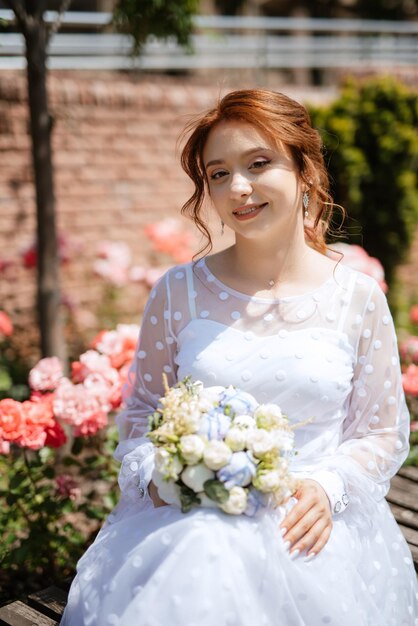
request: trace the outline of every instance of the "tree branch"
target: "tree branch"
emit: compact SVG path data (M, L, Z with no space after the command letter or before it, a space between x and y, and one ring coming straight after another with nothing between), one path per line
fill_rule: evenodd
M14 13L19 26L23 33L25 31L27 26L28 20L28 16L24 8L21 3L17 0L4 0L4 2Z
M53 24L49 27L48 32L48 41L50 37L57 33L61 26L63 17L66 12L69 8L72 0L62 0L58 12L57 18Z

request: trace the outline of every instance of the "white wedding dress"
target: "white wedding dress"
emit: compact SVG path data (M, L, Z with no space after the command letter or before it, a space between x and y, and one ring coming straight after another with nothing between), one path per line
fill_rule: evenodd
M249 297L222 284L202 261L173 268L154 288L146 309L125 408L118 418L121 439L115 455L122 461L120 475L121 499L94 543L80 560L61 626L324 626L416 626L418 622L418 597L416 579L410 552L385 500L390 480L407 455L409 419L403 395L395 333L385 297L374 280L339 264L332 278L310 293L273 300ZM284 513L283 509L269 510L254 518L230 516L213 509L195 509L184 515L174 506L154 508L146 490L153 466L153 447L144 435L148 418L163 392L162 373L166 373L170 385L189 375L207 385L233 385L253 394L260 403L277 402L293 423L312 418L311 422L296 430L297 455L291 460L294 473L317 480L327 492L333 512L333 529L327 545L314 559L306 563L304 553L291 561L278 528Z

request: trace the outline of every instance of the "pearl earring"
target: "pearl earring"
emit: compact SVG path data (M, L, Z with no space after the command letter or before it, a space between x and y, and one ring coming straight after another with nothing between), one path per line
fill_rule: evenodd
M224 229L225 225L223 221L221 219L221 237L224 233Z
M304 217L307 218L309 214L308 210L310 198L309 193L307 190L303 193L302 201L304 210Z

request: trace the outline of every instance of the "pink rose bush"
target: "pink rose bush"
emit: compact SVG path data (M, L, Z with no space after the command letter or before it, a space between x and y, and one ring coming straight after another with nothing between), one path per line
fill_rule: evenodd
M57 357L42 358L29 373L29 385L32 393L28 401L21 402L8 398L0 401L0 454L9 454L11 444L37 451L45 446L57 448L63 445L67 440L64 428L69 429L74 437L90 437L108 425L108 413L120 407L122 400L122 388L126 380L128 370L134 354L139 329L137 325L120 324L113 330L101 332L93 341L93 346L72 363L70 377L65 377L63 365Z
M72 575L76 563L100 525L117 502L117 465L112 456L116 443L116 428L112 424L108 429L109 414L120 406L122 401L121 391L133 356L139 330L137 326L119 325L114 330L101 332L93 341L93 345L72 363L68 375L63 363L56 357L42 358L30 371L28 379L30 390L29 399L21 401L11 398L0 399L0 532L3 548L0 552L0 564L6 578L10 579L12 588L17 565L32 582L46 579L42 586L54 577L65 578ZM71 444L57 452L71 438ZM102 437L90 438L103 430ZM10 332L10 326L5 326L6 334Z

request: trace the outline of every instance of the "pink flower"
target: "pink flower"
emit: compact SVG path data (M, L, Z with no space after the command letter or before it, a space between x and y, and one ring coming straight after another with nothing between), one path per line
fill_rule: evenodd
M418 421L411 421L410 428L411 432L418 432Z
M414 396L418 396L418 366L413 364L408 367L406 371L402 376L403 386L405 393Z
M412 306L410 310L410 319L414 324L418 324L418 304L413 306Z
M36 366L32 368L29 374L29 384L31 389L44 392L49 391L53 391L58 385L64 374L61 361L56 357L48 357L40 360Z
M108 422L107 414L99 411L88 419L78 426L74 428L74 437L91 436L106 426Z
M1 311L0 312L0 340L2 337L6 337L11 335L13 331L13 326L11 321L9 317L5 312Z
M181 263L191 260L192 256L192 250L194 242L194 237L191 232L186 230L182 222L176 219L169 218L150 224L145 227L145 234L152 242L156 250L172 256L175 261Z
M101 428L107 413L111 408L109 400L109 388L103 378L99 384L97 380L93 381L89 377L81 384L74 384L66 378L62 379L55 393L54 401L53 405L55 416L64 422L74 427L80 427L86 422L90 422L97 426L97 430Z
M2 440L0 437L0 454L5 455L9 454L10 452L10 442L8 441Z
M53 428L55 423L50 402L36 402L26 401L21 404L24 415L25 421L23 432L16 442L21 446L36 450L41 448L46 444L48 428Z
M173 266L168 265L167 266L149 267L137 266L133 266L129 271L129 279L131 282L144 283L148 288L152 288L159 279ZM179 260L178 260L178 262L184 262Z
M122 286L126 284L128 280L128 273L131 262L131 253L128 245L123 242L116 242L104 241L99 245L98 252L99 259L94 264L94 270L97 275L103 278L110 283L118 286Z
M384 278L384 270L382 265L378 259L370 256L367 253L361 246L342 243L334 243L327 252L328 256L336 260L341 259L341 262L356 270L364 273L372 277L377 281L384 292L386 293L387 289L387 285ZM342 253L344 255L342 258L338 253Z
M118 369L126 363L130 363L134 357L135 349L139 333L139 325L118 324L115 330L109 331L102 331L92 342L93 347L100 353L108 356L112 367Z
M67 474L63 474L55 477L56 484L57 494L64 498L68 498L74 501L80 498L81 494L81 490L76 482L73 477Z
M410 364L412 363L418 365L418 337L414 336L410 336L400 344L399 349L401 360L406 364Z

